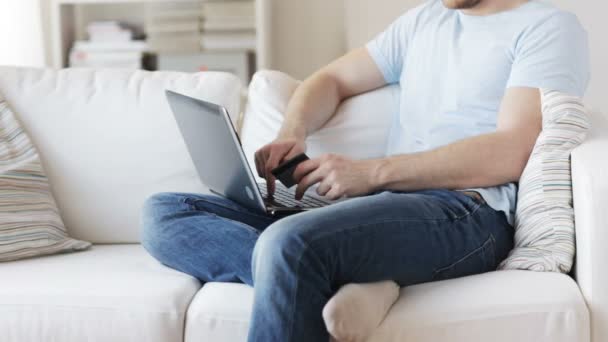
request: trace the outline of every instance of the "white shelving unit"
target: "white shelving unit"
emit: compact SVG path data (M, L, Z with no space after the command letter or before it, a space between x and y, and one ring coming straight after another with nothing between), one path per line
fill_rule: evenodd
M78 22L78 14L83 5L102 5L137 4L156 3L201 2L214 0L99 0L50 0L51 20L50 18L52 32L51 36L52 46L52 66L56 68L61 68L66 67L70 48L77 37ZM270 9L270 0L255 0L256 16L256 52L257 69L269 68L271 62L270 59L270 24L271 20Z

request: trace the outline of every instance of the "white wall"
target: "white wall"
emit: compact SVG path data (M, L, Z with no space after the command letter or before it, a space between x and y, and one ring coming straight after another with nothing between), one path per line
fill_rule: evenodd
M605 1L591 0L555 0L552 2L563 8L576 13L583 25L587 30L589 34L591 53L592 79L587 94L587 104L608 114L608 46L606 43L606 33L608 33L608 21L605 16L608 12L608 5Z
M386 27L409 9L423 2L422 0L344 0L345 6L346 33L347 47L351 49L362 46L377 34L383 31Z
M16 1L2 0L0 3L0 41L2 45L0 56L0 65L11 65L40 67L45 65L45 59L43 45L41 16L39 0L22 0Z
M272 7L272 45L274 49L271 56L271 64L272 68L284 71L298 78L304 78L319 68L345 53L344 10L342 1L334 0L273 0Z

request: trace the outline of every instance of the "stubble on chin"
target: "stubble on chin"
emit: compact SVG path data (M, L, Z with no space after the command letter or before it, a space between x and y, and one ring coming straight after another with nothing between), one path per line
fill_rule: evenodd
M480 4L483 0L442 0L444 4L447 8L454 9L470 9L475 7Z

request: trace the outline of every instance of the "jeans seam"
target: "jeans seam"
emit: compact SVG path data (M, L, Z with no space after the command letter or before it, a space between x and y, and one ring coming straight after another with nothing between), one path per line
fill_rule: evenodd
M457 265L461 263L485 248L491 243L495 245L496 241L494 235L490 233L490 235L487 240L482 243L479 247L468 253L467 254L456 261L451 263L450 265L441 267L436 269L433 273L433 279L436 279L436 276L440 273L455 267ZM495 263L495 260L492 262Z
M289 324L288 337L288 342L292 338L294 329L295 319L294 319L296 308L295 302L298 294L300 282L300 272L302 268L301 265L301 261L307 250L311 253L315 254L316 258L320 259L316 253L306 241L302 239L302 242L305 248L303 253L298 256L296 263L297 270L296 271L296 278L298 281L296 282L294 294L290 301L295 304L290 307L292 307L291 313L289 317L290 321Z
M216 214L202 210L198 209L193 203L200 202L204 202L208 204L217 206L241 215L250 215L255 217L259 219L269 219L269 217L258 215L254 213L247 211L240 211L230 207L223 205L219 203L198 198L197 199L190 197L185 197L183 200L184 203L190 206L191 210L202 211L212 215L217 216ZM220 217L223 219L231 222L259 235L260 231L253 227L247 224L240 221L230 219L225 217Z
M483 204L479 203L473 199L471 198L475 204L470 210L467 208L465 208L465 213L461 215L459 215L453 211L449 209L448 209L455 217L451 219L456 220L458 220L466 217L477 211L482 205Z
M197 199L189 197L184 200L186 201L191 200L192 204L190 204L193 208L198 210L194 204L195 203L198 202L204 202L208 204L214 205L239 214L244 214L253 216L264 219L269 219L269 217L252 212L247 209L247 211L241 211L225 205L215 202L203 199Z
M223 217L221 217L221 218L241 227L246 229L254 233L259 236L261 233L262 232L249 225L245 223L227 218Z
M191 203L190 203L192 199L191 197L181 197L180 200L181 203L187 204L190 208L191 210L195 210L196 209L194 205Z
M381 220L367 223L351 225L343 228L339 230L329 232L325 234L316 237L308 242L310 246L314 246L314 242L318 240L326 237L332 235L339 234L354 228L365 227L373 225L391 223L414 222L433 222L452 221L452 223L455 223L471 216L477 212L481 207L481 205L474 207L472 211L468 212L464 215L454 218L430 219L393 219Z

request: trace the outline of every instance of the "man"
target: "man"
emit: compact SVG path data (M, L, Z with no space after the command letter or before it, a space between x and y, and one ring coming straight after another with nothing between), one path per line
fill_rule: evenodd
M512 0L431 0L406 13L364 48L353 51L314 74L299 87L290 102L278 138L255 154L258 173L267 179L270 194L275 189L271 169L306 149L305 138L323 126L331 117L342 100L395 82L402 85L400 107L395 116L386 158L371 160L352 160L342 156L328 155L299 164L295 174L298 198L312 185L318 185L316 192L331 199L351 198L343 202L276 221L220 197L184 194L158 194L148 201L144 216L144 247L163 263L205 281L243 282L256 288L249 342L327 341L328 334L320 312L341 285L391 280L402 286L493 271L512 249L516 185L541 129L540 87L582 96L588 83L588 58L586 34L575 17L540 1Z

